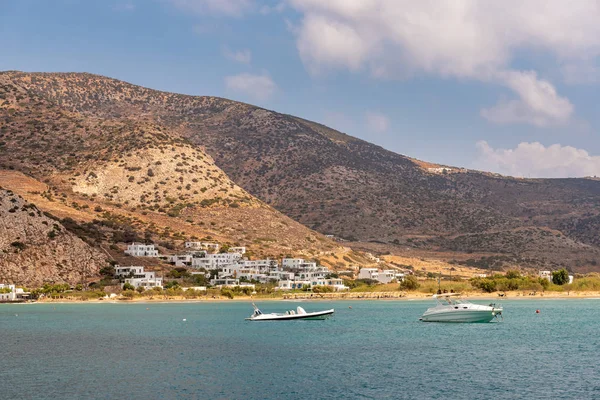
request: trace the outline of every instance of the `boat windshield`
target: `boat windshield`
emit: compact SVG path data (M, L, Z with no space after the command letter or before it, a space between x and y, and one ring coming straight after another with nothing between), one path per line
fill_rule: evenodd
M457 305L466 303L466 302L459 298L453 297L455 298L449 297L447 297L440 300L441 304L448 305Z

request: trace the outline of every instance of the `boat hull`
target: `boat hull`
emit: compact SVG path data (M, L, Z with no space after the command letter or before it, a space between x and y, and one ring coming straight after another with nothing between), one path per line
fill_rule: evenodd
M425 314L420 318L424 322L439 322L462 323L484 323L492 321L495 317L495 316L501 312L500 310L447 310L449 311L437 312L429 314Z
M327 318L334 313L334 309L304 314L262 314L258 316L254 316L246 319L252 321L257 321L296 320L322 320Z

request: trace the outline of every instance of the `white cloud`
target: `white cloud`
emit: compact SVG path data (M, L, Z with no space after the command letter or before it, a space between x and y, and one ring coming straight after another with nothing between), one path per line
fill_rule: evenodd
M556 144L547 147L537 142L530 143L522 142L514 149L494 149L485 141L481 141L477 143L479 155L474 168L501 173L509 176L532 177L560 178L571 177L600 176L600 156L592 156L587 151L569 146L563 146Z
M236 17L240 17L255 7L253 0L168 0L174 5L184 10L194 12L199 14L222 15Z
M225 47L223 50L223 54L227 59L247 65L251 63L252 55L250 50L246 49L235 51L230 50L230 49Z
M378 133L386 132L389 128L390 123L388 117L380 112L375 112L369 111L365 114L366 122L367 126L369 130L373 132Z
M519 123L527 123L541 127L556 124L562 124L568 122L574 107L567 99L558 95L553 85L544 80L538 80L535 71L523 72L511 71L502 78L507 86L519 95L519 99L513 100L502 100L496 106L481 110L482 116L492 122L500 124Z
M243 73L237 75L225 77L225 84L228 90L243 94L257 100L266 100L272 96L277 90L277 86L273 80L266 74L258 75L247 73Z
M569 101L559 96L549 82L538 79L536 74L516 70L511 65L515 52L543 52L565 64L600 55L600 4L594 0L567 2L560 0L506 0L499 2L471 0L289 0L289 4L304 15L297 29L297 46L301 59L310 73L319 74L332 69L364 70L379 78L404 78L409 75L422 73L462 79L472 79L504 85L513 91L517 97L486 111L492 121L527 123L543 126L564 122L572 113L573 107Z
M318 15L310 15L305 18L303 26L300 30L297 46L302 59L311 73L318 74L328 67L345 67L353 71L360 69L369 52L368 45L353 27L333 21Z

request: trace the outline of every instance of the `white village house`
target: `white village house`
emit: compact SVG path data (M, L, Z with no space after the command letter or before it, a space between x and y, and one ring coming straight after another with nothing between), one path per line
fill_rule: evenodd
M0 301L15 301L20 299L29 298L29 292L25 292L22 288L18 288L12 284L0 284Z
M294 280L281 280L278 285L277 290L297 290L301 289L307 285L311 290L316 286L327 286L331 287L336 291L340 291L347 290L350 288L344 285L343 280L339 278L328 278L326 279L322 279L304 280L300 279Z
M204 268L208 270L219 269L227 265L230 265L236 262L242 258L242 254L238 253L218 253L214 254L206 254L202 257L194 257L192 260L192 268Z
M128 267L115 266L115 276L123 280L123 284L128 283L136 288L143 287L147 289L157 287L162 288L163 279L156 276L155 272L144 271L144 267L140 266L126 266Z
M386 284L392 282L393 280L400 281L404 280L404 274L398 272L394 270L380 270L376 268L363 268L359 270L358 279L366 279L375 280L382 284Z
M125 250L125 254L132 256L139 257L159 257L158 251L153 244L148 244L148 245L140 243L135 243L128 245L127 250Z
M327 267L317 266L316 262L305 260L301 258L283 258L281 268L277 261L272 259L252 260L242 257L247 248L242 246L230 247L226 253L210 253L203 250L199 251L196 249L206 249L208 244L213 245L212 249L218 249L218 243L195 242L185 242L185 248L196 250L180 255L170 255L161 257L166 261L178 267L188 267L192 269L205 271L192 272L192 274L201 273L208 277L212 276L210 282L211 286L224 287L246 286L244 282L240 283L240 279L262 283L279 282L279 290L287 290L301 288L306 285L310 287L319 286L330 286L337 290L348 290L342 279L330 277L331 272Z
M218 243L204 242L193 241L189 241L184 243L184 245L186 249L197 250L210 250L215 252L219 251L220 246Z

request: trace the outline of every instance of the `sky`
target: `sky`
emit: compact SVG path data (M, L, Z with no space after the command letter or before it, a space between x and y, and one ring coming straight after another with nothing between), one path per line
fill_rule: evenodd
M564 1L560 0L497 1L473 0L107 0L0 0L0 70L97 73L155 89L195 95L221 96L313 120L404 155L431 162L526 177L567 177L600 176L600 2L593 0Z

